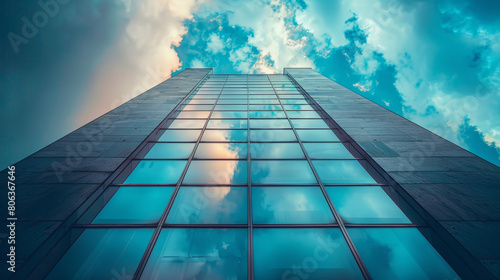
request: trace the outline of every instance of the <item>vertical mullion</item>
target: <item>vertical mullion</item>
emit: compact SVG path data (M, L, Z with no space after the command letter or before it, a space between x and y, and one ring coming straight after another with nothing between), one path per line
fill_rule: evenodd
M222 92L220 92L216 100L215 104L213 104L208 117L204 125L193 149L188 159L185 167L177 183L170 199L162 215L159 220L156 228L145 252L134 274L133 279L140 279L148 260L160 234L167 217L170 211L177 194L179 192L180 186L185 176L196 151L202 138L215 107Z
M316 171L309 156L308 155L298 134L281 102L281 98L278 96L279 103L282 108L289 123L305 156L316 179L325 198L346 241L348 246L356 261L365 279L372 279L357 250L351 238L350 237L343 221L333 204L328 197L325 187L319 176ZM270 81L274 91L276 95L278 95L271 81ZM305 95L306 99L309 98ZM322 118L323 122L325 120ZM303 97L304 95L301 93Z
M249 103L250 97L248 79L247 75L247 208L248 238L248 249L247 247L248 259L247 261L248 265L247 267L248 271L248 280L254 280L254 272L253 249L253 224L252 201L251 162L250 147L251 149L250 136L250 108L249 110L250 102Z

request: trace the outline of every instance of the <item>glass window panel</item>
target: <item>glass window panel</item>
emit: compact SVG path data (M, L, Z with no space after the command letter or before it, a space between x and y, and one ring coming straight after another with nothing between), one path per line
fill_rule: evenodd
M135 271L152 236L154 229L101 229L86 229L82 234L70 248L45 279L112 279L116 277L116 273L127 272L131 274Z
M281 106L279 105L249 105L249 110L282 110Z
M205 131L201 140L201 141L205 141L228 142L246 142L247 140L247 131L245 130L205 130Z
M97 216L92 223L95 224L130 224L153 223L158 221L165 209L174 190L174 187L143 187L120 187L110 200Z
M247 128L247 120L245 119L210 119L208 123L207 128L222 128L226 129L235 128Z
M309 105L293 104L295 105L287 104L285 105L283 105L283 106L285 110L314 110L314 108Z
M179 119L175 119L169 126L168 124L168 128L203 128L206 122L206 120L195 120Z
M219 186L217 187L182 187L180 188L166 222L173 224L247 224L247 187L237 187Z
M317 183L317 182L307 161L303 160L290 160L272 161L274 160L260 161L251 161L251 173L252 183L257 184L304 184Z
M329 130L303 130L297 129L296 131L301 141L340 141L339 139L332 130L328 129Z
M216 105L215 108L215 110L225 110L229 111L240 110L247 110L247 105Z
M252 202L253 220L254 224L308 224L331 223L335 221L333 215L323 194L319 187L252 187Z
M251 158L258 159L272 159L295 158L305 158L303 151L298 143L252 143L250 148L251 152Z
M183 107L183 110L211 110L213 107L213 105L185 105L187 106Z
M343 219L348 223L411 223L409 220L381 187L369 186L364 186L348 187L325 187L333 204Z
M339 228L255 228L253 240L254 246L254 267L255 279L302 279L327 280L334 279L364 279L350 250Z
M327 159L345 159L354 158L353 156L346 148L342 143L303 143L304 147L306 151L310 158Z
M247 95L239 94L241 95L233 95L235 94L231 95L227 94L225 95L221 95L219 99L228 99L241 100L245 100L246 102L247 98Z
M220 93L223 95L228 95L226 94L234 95L238 95L242 94L245 95L249 92L246 89L244 90L225 89Z
M306 105L309 104L306 100L296 99L285 99L280 101L282 102L280 103L285 104L289 104L287 105L294 104L302 104Z
M319 176L323 183L346 184L366 184L377 183L368 173L357 160L312 160L313 164Z
M289 129L287 130L250 130L250 140L253 141L271 142L286 141L297 141L297 140L293 131L293 130Z
M291 121L293 126L296 128L329 128L329 127L324 120L320 119L292 119Z
M253 111L251 112L250 113L250 118L286 118L286 116L284 112L282 111Z
M222 159L232 159L247 158L247 143L200 143L196 151L194 158L201 159L215 159L213 158Z
M151 149L145 156L144 158L151 159L162 159L183 158L188 158L192 151L194 147L195 143L156 143Z
M416 228L349 228L348 231L369 272L373 279L460 279L459 277L445 261L435 250Z
M269 120L251 119L250 122L250 127L253 128L291 128L291 127L288 120L284 119L273 119Z
M247 229L216 229L194 228L189 229L185 228L172 228L170 229L163 229L160 234L142 275L140 279L150 279L157 280L170 279L174 280L181 279L198 279L202 280L217 279L247 279Z
M191 162L186 175L182 184L215 184L219 185L236 184L247 184L247 161L223 160L217 160L209 161L205 160L203 161L193 161Z
M201 89L196 92L196 94L207 94L209 95L218 94L222 91L220 89L221 87L217 85L206 85L202 87L205 89Z
M287 111L287 113L288 117L293 118L321 118L319 114L317 112L313 111Z
M187 161L183 160L149 160L145 161L141 161L135 168L125 181L124 184L175 184L178 180L183 171Z
M167 129L161 136L158 140L159 141L177 142L176 141L182 142L197 141L198 138L201 132L201 130L175 130Z
M214 111L211 116L212 120L214 118L242 118L246 119L248 117L248 113L245 111L237 111L233 112L229 111Z
M219 95L214 95L200 94L197 94L190 96L190 98L195 99L217 99Z
M270 95L272 94L252 94L254 95L249 95L249 98L252 99L277 99L277 96L274 94Z
M305 97L299 94L280 94L279 97L281 99L305 99Z
M236 104L243 105L247 104L248 101L245 99L219 99L217 102L217 104Z
M267 89L259 90L254 89L249 91L249 94L264 95L271 95L275 96L275 94L274 90L270 89Z
M249 100L250 104L269 104L278 105L280 104L279 100L275 99L251 99L253 100ZM281 108L280 109L281 111Z
M209 117L210 113L210 111L183 111L176 117L179 118L201 118L205 119Z
M216 100L211 100L213 99L208 100L202 99L193 99L185 101L185 104L195 105L200 104L215 104L216 102ZM186 106L180 106L181 109L185 107Z

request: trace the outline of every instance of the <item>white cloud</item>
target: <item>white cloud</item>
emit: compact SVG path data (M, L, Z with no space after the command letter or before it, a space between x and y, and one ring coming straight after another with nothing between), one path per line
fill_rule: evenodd
M207 51L209 51L215 54L216 53L221 52L224 48L224 44L220 37L216 34L211 34L209 38L209 40L207 44Z

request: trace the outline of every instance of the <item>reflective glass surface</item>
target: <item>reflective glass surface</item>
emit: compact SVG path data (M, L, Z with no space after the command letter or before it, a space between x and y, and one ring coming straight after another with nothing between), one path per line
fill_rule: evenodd
M210 119L208 123L207 128L214 128L229 129L234 128L232 129L239 128L247 128L247 120L233 119Z
M319 187L252 187L252 200L253 222L256 224L309 224L330 223L334 223L334 218L325 198Z
M215 108L215 110L227 110L231 111L238 110L245 110L249 109L247 107L249 106L245 105L216 105Z
M345 279L364 279L347 245L343 236L338 228L253 228L254 235L253 239L254 245L254 267L255 279L271 280L278 279L312 279L316 280Z
M175 184L178 180L187 162L188 161L182 160L149 160L145 161L141 161L132 172L125 181L124 184Z
M313 173L307 161L305 160L287 160L275 161L271 160L265 161L260 161L256 160L251 162L251 175L253 184L304 184L317 183Z
M108 229L86 229L82 234L70 248L45 279L52 279L56 280L65 279L112 279L116 277L116 273L123 271L133 274L139 263L153 233L154 229Z
M191 162L184 179L183 184L214 184L218 185L237 184L247 184L247 161L221 160L212 160L214 161L205 160L203 161L193 161Z
M260 130L250 130L250 140L253 141L269 142L286 141L297 141L297 140L294 133L292 129L284 130L264 130L258 129Z
M245 119L248 117L248 113L244 111L233 111L235 112L227 111L214 111L212 114L211 118L240 118Z
M197 118L206 119L210 115L210 111L181 111L177 117L178 118Z
M348 231L371 276L375 279L460 279L450 267L421 234L416 228L349 228Z
M339 187L326 187L329 197L342 218L348 223L364 223L368 224L373 223L411 223L409 220L381 187L371 186Z
M314 111L287 111L287 114L289 118L321 118L318 113L317 113Z
M159 141L172 142L185 142L196 141L200 135L201 131L201 130L187 130L182 129L182 130L167 129L161 136L158 140Z
M250 113L250 118L286 118L286 116L284 112L282 111L253 111L251 112Z
M247 158L247 143L231 143L200 143L193 158L200 159L232 159Z
M245 130L205 130L205 131L202 137L201 141L211 141L232 142L246 142L247 140L247 131Z
M297 158L305 158L304 154L299 144L297 143L252 143L250 148L251 154L251 158L256 159L268 159Z
M157 159L164 158L162 159L179 158L188 158L192 151L196 143L156 143L145 156L144 158L149 159Z
M296 128L329 128L325 121L321 119L292 119L291 121L293 126Z
M196 228L192 229L176 228L162 230L148 261L141 279L166 279L170 280L187 279L205 280L220 279L232 279L236 280L247 279L247 229L214 229Z
M180 224L247 224L247 187L238 187L218 186L216 187L182 187L180 188L166 221L167 223Z
M354 158L353 156L346 148L342 143L303 143L304 147L310 158L323 159L345 159Z
M277 105L249 105L249 110L282 110L281 106Z
M295 105L288 104L287 105L283 105L284 109L287 110L314 110L314 108L309 105L293 104Z
M303 130L297 129L296 131L301 141L340 141L333 131L328 129L329 130Z
M101 211L92 223L95 224L131 224L152 223L157 222L165 209L174 190L174 187L148 187L143 186L139 187L120 187L111 199Z
M255 119L251 119L249 121L250 123L250 127L253 128L291 128L291 127L288 120L284 119L273 119L267 120Z
M342 184L371 184L376 182L368 173L362 166L360 163L354 160L314 160L313 164L319 176L323 183Z
M197 120L180 119L176 119L167 127L171 129L176 128L203 128L206 122L206 120L201 120L195 119Z

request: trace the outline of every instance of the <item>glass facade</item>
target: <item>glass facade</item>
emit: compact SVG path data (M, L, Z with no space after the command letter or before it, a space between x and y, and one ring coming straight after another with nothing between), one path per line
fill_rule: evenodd
M131 276L142 279L458 279L457 275L421 232L427 228L383 178L336 128L334 122L287 75L209 75L167 117L165 124L156 131L158 137L143 148L111 186L116 191L102 198L100 205L89 221L80 220L77 226L82 232L49 275L49 279L113 279L113 272L125 270Z

